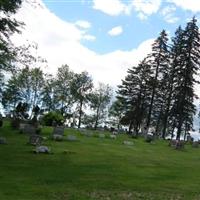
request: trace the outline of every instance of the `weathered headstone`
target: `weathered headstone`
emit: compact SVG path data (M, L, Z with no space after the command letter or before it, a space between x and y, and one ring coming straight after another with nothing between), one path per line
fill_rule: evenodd
M199 142L197 141L195 141L192 143L192 147L197 148L199 147Z
M52 136L53 140L58 141L62 141L63 139L63 135L55 134Z
M169 146L173 147L175 149L180 150L184 148L184 141L180 140L171 140L169 144Z
M35 135L36 133L36 128L33 126L29 124L25 124L23 129L22 130L23 133L31 135Z
M192 136L188 135L187 138L187 142L192 143L194 139Z
M37 145L41 145L43 138L41 136L34 134L35 135L30 135L29 140L29 144L37 146Z
M54 127L53 134L54 135L62 135L63 137L64 133L64 127Z
M68 141L77 141L77 139L75 135L68 135L67 138Z
M64 133L64 127L54 127L53 134L52 136L53 140L60 141L64 140L63 139Z
M116 139L117 138L116 135L111 134L110 137L112 139Z
M0 137L0 144L7 144L7 142L6 138L2 137Z
M40 146L36 147L37 148L33 151L36 153L48 153L46 154L50 153L50 148L49 148L46 146Z
M130 146L134 145L133 144L133 142L131 141L123 141L123 144Z
M154 139L153 135L149 134L147 134L145 138L145 140L147 143L151 143Z
M83 131L85 132L81 132L81 134L88 137L92 137L93 135L93 133L91 132Z

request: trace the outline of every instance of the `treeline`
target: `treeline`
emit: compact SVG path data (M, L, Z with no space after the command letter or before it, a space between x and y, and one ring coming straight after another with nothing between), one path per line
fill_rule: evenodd
M122 84L118 86L116 106L121 114L119 119L121 123L129 126L129 132L132 132L137 136L142 128L143 133L147 133L151 130L156 136L164 138L169 134L172 134L176 132L177 139L180 139L181 134L187 135L193 126L193 117L196 111L194 100L196 97L194 89L194 85L199 82L199 77L198 73L200 65L200 40L199 29L197 25L197 21L194 17L186 26L184 29L180 27L176 30L175 35L170 41L165 30L162 31L159 36L154 42L152 46L152 52L141 62L136 66L129 69L126 76L122 82Z
M20 117L30 119L34 118L34 111L36 107L40 109L40 115L51 112L56 112L61 114L65 120L71 118L76 119L77 123L74 122L74 127L76 124L79 128L82 123L96 129L105 119L108 112L108 108L112 95L112 91L111 86L101 83L95 88L92 79L87 72L75 73L69 69L68 65L64 65L58 68L57 74L53 77L51 74L46 74L39 68L32 68L26 67L16 70L14 74L9 79L3 88L2 95L2 104L6 112L14 116L16 113L16 109L23 104L23 112L27 114ZM89 112L84 112L84 110L89 110Z

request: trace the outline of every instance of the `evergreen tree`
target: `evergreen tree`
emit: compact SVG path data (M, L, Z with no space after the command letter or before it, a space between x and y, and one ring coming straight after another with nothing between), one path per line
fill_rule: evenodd
M126 105L126 112L121 121L123 125L124 124L129 124L129 133L131 132L132 128L134 129L134 133L137 135L146 116L147 110L149 106L149 99L150 95L149 91L151 91L151 69L146 60L145 58L138 66L128 70L128 74L125 78L125 80L122 80L122 85L119 86L118 94L118 98L121 98Z
M185 131L189 131L193 124L193 116L195 113L195 106L193 102L195 97L194 88L194 84L199 82L195 78L195 74L196 76L200 66L199 56L200 58L200 39L199 30L197 25L197 21L194 17L190 22L188 22L186 27L184 31L183 30L182 47L179 56L179 61L175 68L175 78L174 95L173 112L173 116L175 121L175 125L177 129L177 138L179 140L185 124Z
M164 95L161 95L162 91L163 91L163 87L166 83L165 84L165 79L168 73L169 63L169 56L168 43L167 45L168 39L167 34L165 30L163 30L155 41L152 46L152 52L148 57L149 61L149 65L151 65L151 68L154 74L154 76L152 82L152 89L150 103L147 119L146 128L146 132L148 132L149 127L151 124L151 122L153 126L152 119L152 115L154 115L154 120L156 125L154 126L158 126L160 124L162 111L163 111L163 107L164 99L163 100Z
M163 119L163 123L162 138L165 139L167 129L175 129L171 126L174 126L173 118L172 113L172 107L174 100L174 94L175 76L175 68L179 65L181 64L181 59L182 61L181 54L183 47L183 31L181 27L179 26L175 33L175 37L172 38L172 45L170 51L170 60L169 71L166 83L166 90L163 91L165 91L166 99L164 112Z

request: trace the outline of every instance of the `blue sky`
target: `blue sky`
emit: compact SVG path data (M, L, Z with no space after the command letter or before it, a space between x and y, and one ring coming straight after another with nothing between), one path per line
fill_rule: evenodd
M58 67L64 64L69 65L70 69L76 72L87 71L93 77L94 83L103 82L115 87L118 85L125 76L128 68L138 64L151 50L151 46L161 30L165 29L172 37L176 28L180 25L185 26L188 20L195 16L200 19L200 0L127 0L48 0L34 0L36 5L31 5L25 2L17 15L17 19L23 21L26 25L21 35L15 35L13 39L16 44L24 44L26 41L38 43L38 54L48 61L48 67L44 69L49 73L55 75Z
M128 51L136 47L141 43L146 40L150 38L156 38L161 30L166 29L172 36L177 26L181 25L185 26L186 22L193 16L195 15L198 17L200 9L196 11L193 7L195 7L195 5L190 8L186 9L184 6L184 0L182 0L182 6L176 3L176 1L168 1L146 0L147 1L136 0L134 4L139 4L143 3L143 7L139 8L133 7L131 11L127 14L119 11L118 13L114 14L110 14L112 9L106 12L103 10L103 4L109 4L105 2L107 1L101 0L102 6L98 5L99 9L95 8L95 1L89 0L90 1L72 0L51 0L43 0L48 9L62 19L73 23L79 20L81 20L89 22L91 26L88 33L96 38L94 41L82 41L82 44L92 50L101 54L107 53L118 49ZM115 27L119 26L122 28L123 32L119 35L111 37L108 33L108 31ZM124 5L129 6L134 1L123 1L125 0L117 1L114 0L113 7L118 1ZM156 7L148 9L148 2ZM194 0L197 2L200 0ZM185 6L187 7L186 1ZM143 14L140 16L141 12ZM145 7L145 3L147 4ZM200 6L199 4L196 6Z

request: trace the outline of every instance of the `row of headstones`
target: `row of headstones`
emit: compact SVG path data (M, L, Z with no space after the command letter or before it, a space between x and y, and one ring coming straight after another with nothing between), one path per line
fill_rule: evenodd
M170 140L169 145L170 146L176 149L183 149L186 143L188 143L188 141L180 140ZM200 141L190 141L190 145L191 144L193 148L198 148L200 144Z
M81 129L80 132L81 135L89 137L94 137L105 138L116 139L117 138L116 134L111 134L107 135L103 133L96 133L90 132L84 129Z

